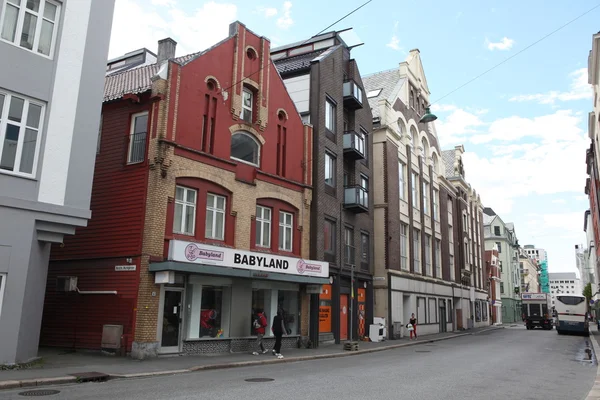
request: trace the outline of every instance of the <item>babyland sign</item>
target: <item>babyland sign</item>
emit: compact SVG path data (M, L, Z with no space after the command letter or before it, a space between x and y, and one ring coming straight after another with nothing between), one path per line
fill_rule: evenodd
M329 277L329 264L326 262L307 260L271 254L245 251L178 240L170 240L169 260L176 261L243 269L257 271L326 278Z

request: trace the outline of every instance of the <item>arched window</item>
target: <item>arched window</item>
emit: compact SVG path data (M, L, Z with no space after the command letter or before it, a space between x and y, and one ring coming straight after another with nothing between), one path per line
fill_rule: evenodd
M247 132L241 131L233 134L231 138L231 158L242 162L254 165L258 167L260 163L260 147L259 142L255 139L253 135Z
M423 150L423 155L425 159L428 159L429 155L429 146L424 136L421 141L422 146Z
M436 153L433 153L432 157L433 171L437 174L439 174L439 169L438 171L439 165L438 158Z
M415 152L418 147L418 142L419 144L418 138L418 134L414 126L411 126L410 131L411 138L414 150Z
M401 139L405 134L407 134L405 122L400 118L399 117L397 123Z

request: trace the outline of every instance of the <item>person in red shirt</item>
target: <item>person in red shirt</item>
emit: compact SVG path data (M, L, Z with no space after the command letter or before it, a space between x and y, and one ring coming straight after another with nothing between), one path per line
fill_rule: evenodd
M268 353L264 346L263 339L266 331L267 321L266 317L262 309L257 309L255 317L253 323L253 327L255 331L257 338L255 350L252 354L255 355L259 355L259 351L263 354Z

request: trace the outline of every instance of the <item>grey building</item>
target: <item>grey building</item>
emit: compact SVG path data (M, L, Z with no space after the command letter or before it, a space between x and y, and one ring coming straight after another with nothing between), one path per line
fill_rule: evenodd
M50 249L52 243L61 243L64 235L73 234L77 226L85 226L90 216L89 206L105 72L114 5L114 0L42 0L34 1L0 0L0 85L0 352L0 365L26 362L36 357L40 330ZM76 281L60 281L65 290L77 290Z
M368 335L368 328L373 317L373 288L372 284L373 256L372 143L372 114L365 95L363 83L356 61L351 58L351 49L340 36L340 32L328 32L304 41L272 49L272 58L297 108L305 122L312 124L314 128L313 153L313 200L311 206L311 259L330 262L330 285L325 285L321 295L314 295L310 302L320 306L311 309L310 334L312 343L347 340L351 331L353 338ZM354 297L351 293L351 278L354 269Z

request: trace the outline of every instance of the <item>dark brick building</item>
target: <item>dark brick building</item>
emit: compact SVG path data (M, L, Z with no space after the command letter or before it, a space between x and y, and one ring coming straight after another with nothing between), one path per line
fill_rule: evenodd
M314 130L313 161L313 200L311 210L311 259L329 261L331 285L324 285L321 295L314 295L314 300L320 301L319 309L311 309L311 337L313 341L342 341L348 339L351 325L354 339L370 334L367 329L372 320L373 211L372 190L372 115L364 93L362 80L355 60L351 58L350 49L337 32L329 32L302 42L273 49L271 56L298 110L306 123L312 124ZM354 269L354 294L351 293L351 275Z

